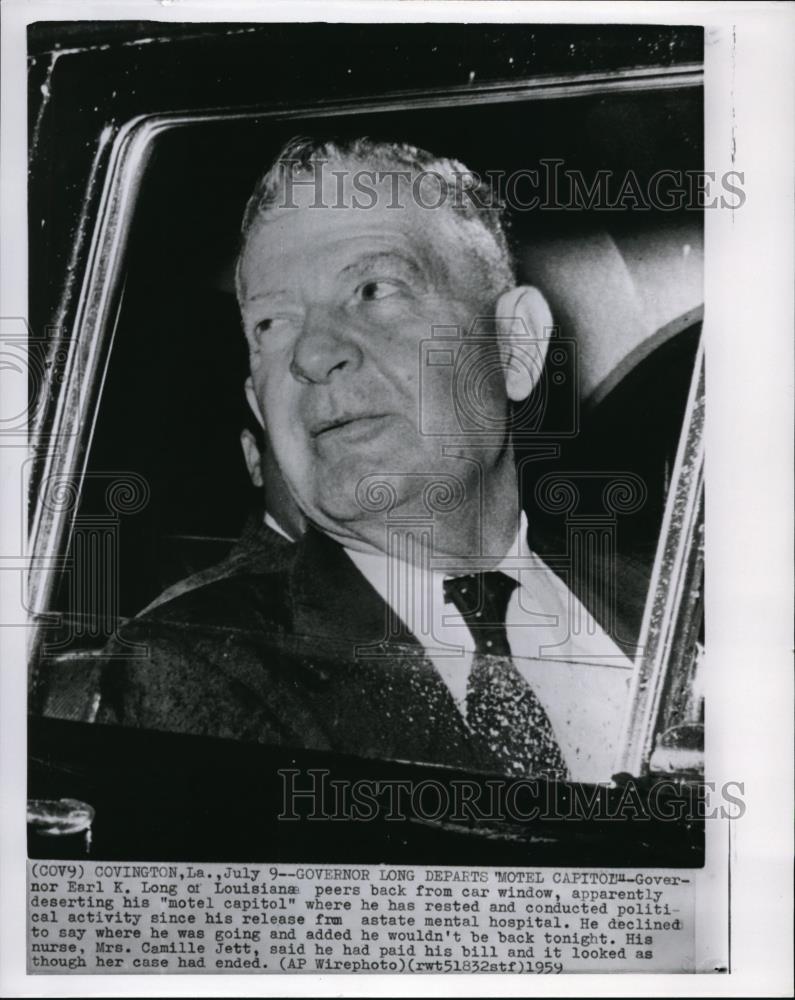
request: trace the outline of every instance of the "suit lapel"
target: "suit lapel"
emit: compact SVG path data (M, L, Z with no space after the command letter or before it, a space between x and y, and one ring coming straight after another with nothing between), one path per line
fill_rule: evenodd
M350 746L367 756L447 763L465 767L478 767L481 760L449 691L417 639L401 622L389 624L390 609L337 543L311 528L299 543L289 582L294 635L305 638L317 651L320 672L324 677L328 722Z
M385 603L359 571L341 546L317 530L310 528L297 545L297 553L291 576L290 598L292 605L294 629L297 634L310 635L362 646L378 646L388 635L388 609ZM403 625L393 640L408 653L422 650L421 644Z

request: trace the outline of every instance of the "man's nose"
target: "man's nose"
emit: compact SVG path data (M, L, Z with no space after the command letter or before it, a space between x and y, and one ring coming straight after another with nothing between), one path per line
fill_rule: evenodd
M363 356L359 347L351 335L350 322L328 310L314 310L306 316L301 334L296 342L290 367L291 374L299 381L307 383L327 383L336 375L357 370L362 364Z

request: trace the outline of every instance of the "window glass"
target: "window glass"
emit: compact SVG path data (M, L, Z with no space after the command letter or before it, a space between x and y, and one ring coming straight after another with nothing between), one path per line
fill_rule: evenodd
M482 175L536 171L549 178L553 160L588 180L607 170L615 179L632 175L644 191L657 169L698 170L702 159L701 91L695 89L608 94L555 100L385 111L320 118L204 121L168 129L157 137L134 213L124 268L124 292L88 459L85 483L54 608L66 616L64 629L53 631L42 662L65 661L106 645L115 620L132 618L180 581L225 559L251 518L262 518L262 491L252 484L239 443L243 427L254 429L243 395L247 355L233 288L233 270L242 210L256 179L286 139L296 134L399 139L457 158ZM510 235L521 278L542 287L552 305L560 347L550 353L545 376L527 412L528 432L516 450L534 548L564 576L577 518L551 501L555 475L576 478L583 506L576 515L601 524L626 572L615 589L627 651L636 649L698 343L701 224L700 213L572 207L568 186L555 205L512 213ZM129 476L146 484L146 496L126 510L108 510L108 484ZM604 509L605 480L613 476L639 495L617 512ZM597 281L588 293L588 276L604 266L608 254L623 282ZM587 608L605 599L597 579L577 594ZM538 452L533 435L558 453ZM633 308L643 323L633 335ZM530 192L518 186L516 199Z

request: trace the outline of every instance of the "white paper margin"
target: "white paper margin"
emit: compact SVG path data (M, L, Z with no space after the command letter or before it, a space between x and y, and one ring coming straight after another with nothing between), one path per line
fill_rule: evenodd
M706 72L706 170L743 170L747 200L741 209L706 211L707 489L706 523L707 771L713 781L743 781L747 813L728 830L726 822L707 822L709 840L731 845L731 975L432 976L186 976L182 977L26 976L25 971L25 632L19 567L20 525L24 523L23 448L0 447L0 693L0 992L4 996L322 996L428 995L790 996L792 992L792 745L793 274L795 79L795 6L787 3L574 3L354 2L224 3L214 0L86 3L7 0L2 4L2 74L0 316L27 315L26 206L26 24L38 20L149 19L169 21L503 21L704 24ZM19 381L0 371L3 413L22 411L27 403ZM720 913L700 913L700 941L725 933ZM719 911L723 884L714 897Z

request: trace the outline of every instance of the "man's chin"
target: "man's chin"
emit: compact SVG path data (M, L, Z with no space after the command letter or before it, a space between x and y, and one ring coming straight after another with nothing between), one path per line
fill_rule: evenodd
M417 484L417 474L387 471L389 467L383 459L377 465L358 461L345 461L337 463L318 479L315 491L315 505L327 521L344 523L365 520L377 520L381 516L385 517L408 500Z

